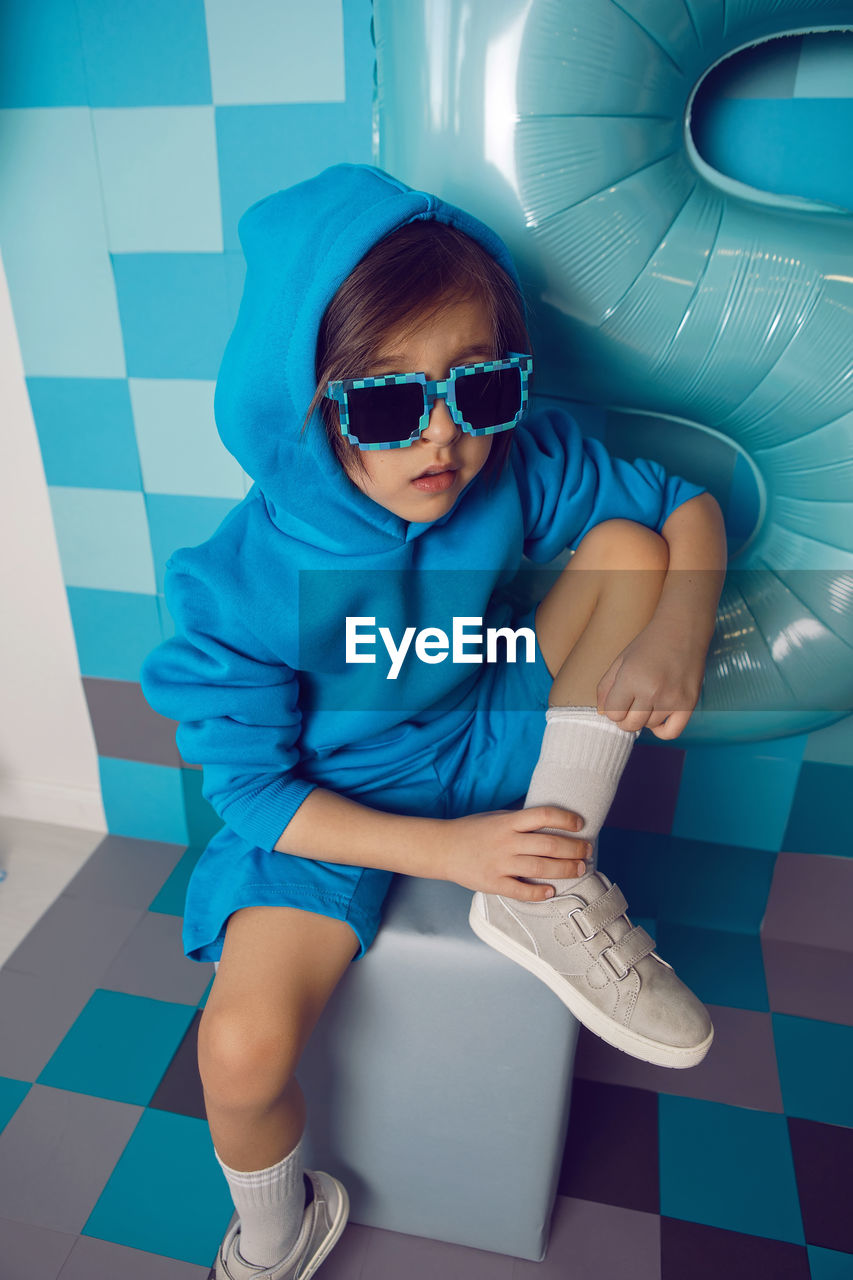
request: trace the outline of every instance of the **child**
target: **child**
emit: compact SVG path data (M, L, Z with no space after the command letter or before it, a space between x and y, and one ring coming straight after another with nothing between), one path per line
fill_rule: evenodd
M216 1261L217 1278L306 1279L319 1267L345 1227L349 1200L336 1178L303 1168L304 1099L293 1072L335 983L372 943L394 872L454 881L474 891L469 922L478 936L542 978L586 1026L629 1054L679 1068L702 1060L714 1035L706 1009L654 952L654 939L630 923L619 888L595 870L596 839L635 740L644 724L666 737L681 731L698 698L718 595L694 585L675 598L663 588L668 569L722 566L720 509L704 491L648 461L617 461L558 409L524 415L531 358L518 278L505 245L478 220L371 167L342 165L253 205L239 225L248 267L244 295L216 384L215 413L221 439L256 483L205 543L177 551L168 562L164 591L176 630L144 663L141 685L152 708L178 721L177 742L184 760L204 765L203 792L224 822L195 867L187 892L183 944L190 959L219 962L199 1031L199 1063L212 1139L237 1209ZM500 594L526 556L545 564L570 545L577 553L543 601L518 619ZM471 652L472 622L484 634L508 626L520 634L514 661L501 638L482 662ZM468 643L449 654L449 638L462 619ZM691 503L668 527L671 546L658 534L673 511Z

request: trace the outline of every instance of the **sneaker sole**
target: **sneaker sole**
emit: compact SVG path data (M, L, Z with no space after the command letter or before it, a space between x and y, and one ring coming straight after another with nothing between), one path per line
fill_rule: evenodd
M300 1280L307 1280L314 1275L325 1260L342 1234L348 1220L350 1205L348 1194L344 1185L331 1175L326 1175L338 1190L340 1198L337 1212L328 1235L321 1244L317 1252L310 1260L306 1268L300 1272Z
M474 895L469 913L469 924L475 934L483 941L533 974L545 983L578 1020L596 1035L614 1047L651 1064L679 1069L692 1067L704 1059L714 1039L713 1027L707 1039L695 1046L681 1047L661 1044L619 1025L581 995L550 965L507 936L488 921L477 906L478 894Z

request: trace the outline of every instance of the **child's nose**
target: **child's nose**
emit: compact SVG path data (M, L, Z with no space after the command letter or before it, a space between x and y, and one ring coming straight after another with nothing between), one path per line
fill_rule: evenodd
M453 420L444 400L438 398L434 403L431 411L428 428L424 431L423 436L437 444L448 442L454 440L460 430Z

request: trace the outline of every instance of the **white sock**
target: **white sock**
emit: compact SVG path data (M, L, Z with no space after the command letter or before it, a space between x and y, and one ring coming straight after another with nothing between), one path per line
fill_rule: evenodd
M306 1201L306 1191L303 1179L303 1147L301 1136L297 1147L277 1164L263 1170L244 1172L232 1170L223 1163L218 1154L214 1152L226 1178L240 1220L239 1255L250 1265L268 1267L284 1259L294 1246L302 1225Z
M614 798L621 776L640 731L626 731L591 706L555 706L548 708L540 756L532 776L524 807L555 804L577 813L585 821L580 829L570 835L593 843L593 852L587 860L589 871L594 871L597 864L597 838ZM521 877L529 883L552 883L559 894L580 883L578 877L547 879ZM544 831L567 834L556 828L544 827ZM574 856L571 844L567 857Z

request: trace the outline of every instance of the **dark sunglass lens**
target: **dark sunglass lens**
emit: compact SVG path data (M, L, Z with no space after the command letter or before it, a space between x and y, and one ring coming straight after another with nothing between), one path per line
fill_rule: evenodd
M458 378L455 383L456 404L463 418L474 430L501 425L513 421L521 405L521 377L519 369L511 368L489 372L480 372Z
M421 383L405 383L349 390L347 394L349 413L349 432L363 444L376 444L408 439L417 428L424 405L423 391Z

